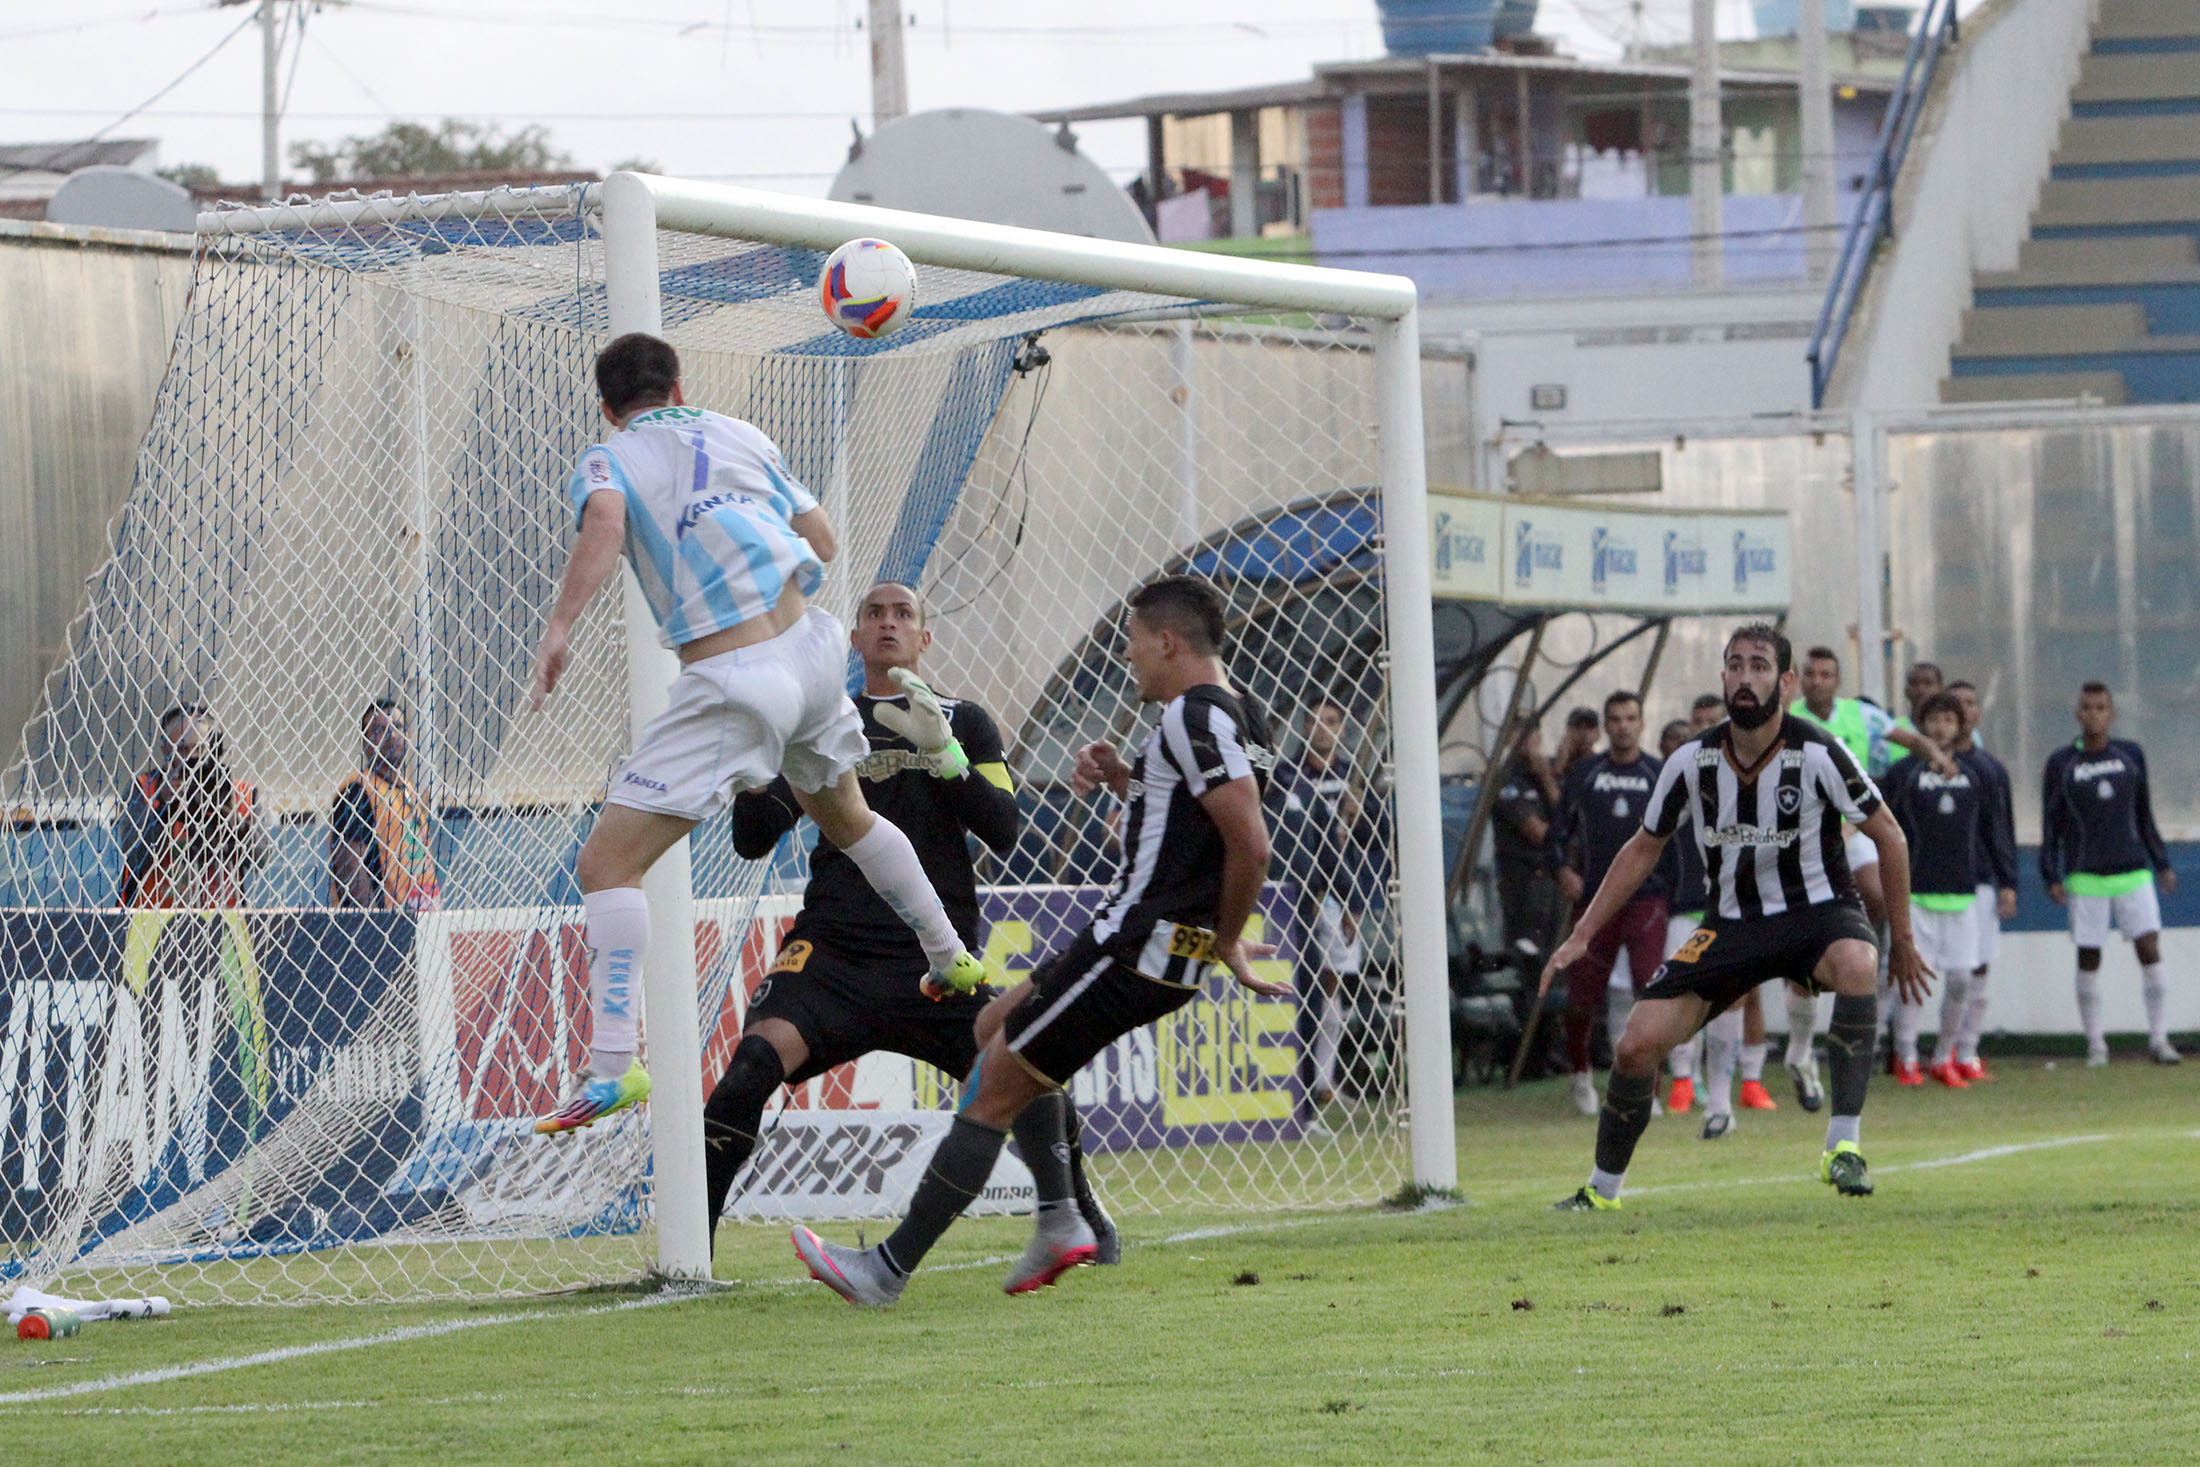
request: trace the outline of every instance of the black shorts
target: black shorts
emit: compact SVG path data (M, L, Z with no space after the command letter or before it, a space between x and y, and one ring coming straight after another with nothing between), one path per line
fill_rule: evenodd
M749 999L745 1025L769 1018L787 1021L803 1039L810 1057L785 1083L800 1083L878 1049L903 1054L936 1067L958 1080L968 1076L978 1053L973 1030L978 1013L998 991L983 985L970 996L951 995L936 1002L925 997L918 986L928 970L920 958L913 965L887 960L849 958L816 938L795 936L786 941L774 965Z
M1032 992L1007 1017L1003 1030L1008 1049L1041 1078L1065 1087L1077 1071L1119 1037L1185 1006L1200 991L1198 986L1173 984L1145 976L1107 954L1086 932L1032 973Z
M1876 945L1876 934L1861 907L1843 902L1819 903L1794 911L1743 920L1709 915L1657 970L1654 980L1641 991L1642 998L1660 999L1691 995L1708 1000L1714 1017L1766 980L1784 977L1818 991L1813 972L1826 951L1838 940L1854 938Z

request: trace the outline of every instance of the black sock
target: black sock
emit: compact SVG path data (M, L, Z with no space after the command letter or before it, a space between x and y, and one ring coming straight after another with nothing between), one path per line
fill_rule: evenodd
M1600 1113L1595 1151L1595 1165L1600 1170L1617 1176L1626 1173L1633 1153L1651 1118L1651 1104L1656 1082L1656 1075L1630 1076L1616 1070L1611 1074Z
M1873 1061L1877 1029L1877 996L1868 994L1857 996L1836 996L1827 1037L1828 1066L1831 1096L1831 1111L1834 1116L1857 1116L1861 1114Z
M1086 1174L1081 1143L1081 1123L1074 1105L1065 1090L1062 1094L1064 1121L1064 1136L1068 1149L1072 1193L1081 1208L1089 1216L1099 1205Z
M708 1099L704 1114L707 1213L714 1250L715 1230L735 1179L755 1148L763 1108L784 1077L783 1065L772 1044L756 1035L744 1036Z
M1069 1201L1072 1195L1069 1146L1066 1135L1064 1117L1069 1108L1063 1092L1055 1091L1036 1097L1013 1122L1012 1132L1020 1155L1033 1177L1038 1204L1043 1210Z
M984 1190L1008 1134L959 1115L933 1155L915 1191L907 1217L880 1248L888 1265L904 1276L913 1271L958 1215Z

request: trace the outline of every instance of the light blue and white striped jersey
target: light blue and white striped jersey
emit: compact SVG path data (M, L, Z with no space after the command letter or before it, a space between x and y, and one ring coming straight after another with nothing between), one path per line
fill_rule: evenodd
M640 413L608 441L582 454L568 487L577 517L593 494L608 490L621 493L627 505L627 553L660 626L660 642L672 649L766 614L791 582L810 595L823 579L823 564L790 523L796 515L818 507L815 498L787 472L778 450L765 434L747 422L693 407L673 406Z

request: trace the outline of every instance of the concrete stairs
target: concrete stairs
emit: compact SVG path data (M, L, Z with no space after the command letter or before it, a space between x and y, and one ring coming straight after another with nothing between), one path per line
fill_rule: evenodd
M1980 273L1942 400L1964 402L2091 396L2109 403L2200 402L2200 0L2103 0L2092 41L2016 271Z

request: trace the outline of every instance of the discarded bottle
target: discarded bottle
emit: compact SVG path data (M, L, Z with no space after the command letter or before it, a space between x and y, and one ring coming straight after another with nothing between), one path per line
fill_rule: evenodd
M41 1340L65 1338L76 1335L83 1325L80 1317L72 1310L57 1307L34 1309L27 1312L18 1323L17 1330L19 1340Z

